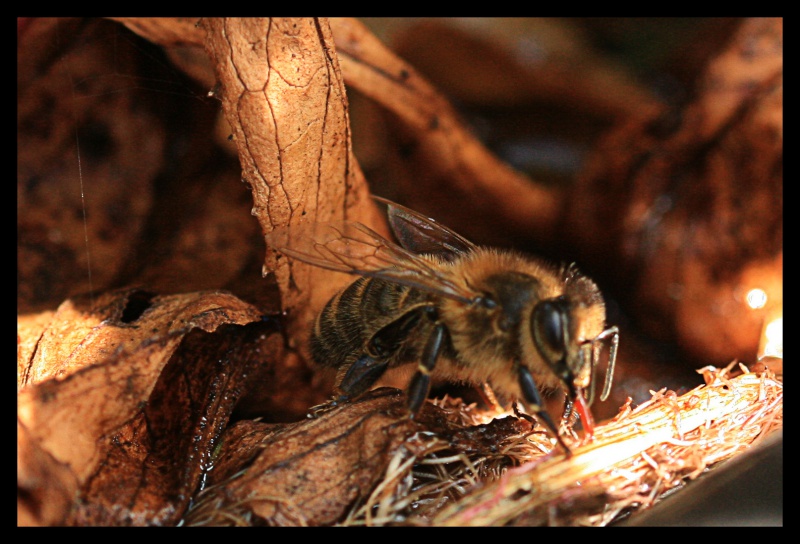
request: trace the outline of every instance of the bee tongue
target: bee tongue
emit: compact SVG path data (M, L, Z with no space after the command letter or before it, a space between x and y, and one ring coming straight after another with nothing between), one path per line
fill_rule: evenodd
M593 418L582 392L579 389L576 393L574 401L576 408L584 429L586 437L592 438L594 433L594 423Z

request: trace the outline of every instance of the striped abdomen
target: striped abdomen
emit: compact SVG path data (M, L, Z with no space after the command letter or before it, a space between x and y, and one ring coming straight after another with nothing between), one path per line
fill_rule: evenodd
M316 320L311 339L311 349L314 360L320 365L339 368L352 363L368 349L377 347L368 345L374 334L385 326L397 320L412 309L431 304L427 295L418 290L393 282L364 277L357 280L341 291L328 302Z

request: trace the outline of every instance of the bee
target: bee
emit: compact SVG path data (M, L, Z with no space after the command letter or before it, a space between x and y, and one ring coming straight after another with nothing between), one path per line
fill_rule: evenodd
M391 230L399 243L394 243L359 222L310 223L300 228L277 228L266 237L269 246L290 257L319 267L362 276L335 295L316 318L311 337L311 356L320 365L336 368L335 391L340 401L365 393L388 369L417 363L407 391L409 412L413 418L428 397L433 378L489 387L506 398L520 400L551 432L568 455L570 451L564 443L551 416L544 408L540 391L561 388L566 392L562 422L569 421L575 406L587 436L594 432L589 406L594 399L596 375L604 345L608 345L607 367L601 399L605 400L610 392L619 339L618 327L606 327L605 301L597 285L573 265L556 267L543 260L512 251L478 246L432 219L392 202L375 196L375 200L384 205Z

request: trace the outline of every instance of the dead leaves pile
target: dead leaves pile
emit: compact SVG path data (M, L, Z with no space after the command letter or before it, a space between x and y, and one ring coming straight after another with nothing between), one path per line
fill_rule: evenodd
M519 101L530 95L560 98L617 126L600 141L573 189L535 183L487 150L440 92L411 64L395 55L358 21L347 19L19 19L18 28L18 525L299 525L435 523L436 513L531 454L518 452L519 441L542 437L540 454L549 452L546 436L511 416L484 423L464 404L428 406L417 421L406 418L402 393L384 388L306 419L307 410L329 398L330 382L307 363L305 344L310 320L323 303L349 279L276 257L263 243L272 227L343 218L384 230L354 149L345 84L389 113L378 122L391 137L384 159L394 191L408 203L481 242L576 248L582 259L651 303L636 318L694 354L729 360L756 348L756 325L771 308L744 313L740 290L750 284L764 285L775 305L782 305L782 23L779 19L745 20L727 26L722 52L708 52L694 99L676 110L665 107L630 80L590 56L535 67L520 64L509 50L493 50L492 63L471 63L478 81L491 81L499 65L516 85L466 87L461 99ZM464 36L442 33L451 42Z

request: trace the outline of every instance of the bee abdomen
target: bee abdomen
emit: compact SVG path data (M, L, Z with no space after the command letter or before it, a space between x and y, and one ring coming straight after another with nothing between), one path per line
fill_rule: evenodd
M417 291L396 283L373 278L360 278L341 291L328 302L316 320L311 338L311 353L315 361L322 366L338 367L351 363L364 352L367 343L380 328L402 315L403 309L420 297Z

